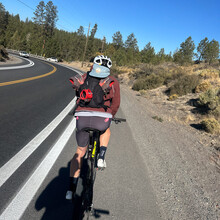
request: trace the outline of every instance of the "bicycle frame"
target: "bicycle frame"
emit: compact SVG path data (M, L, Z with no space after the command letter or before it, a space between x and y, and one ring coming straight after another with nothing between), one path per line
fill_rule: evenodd
M99 143L100 131L92 130L89 131L90 137L90 143L87 150L87 164L88 166L86 178L86 186L85 195L87 200L86 203L87 203L85 208L86 210L84 211L91 211L93 205L92 200L93 202L93 188L96 175L97 159L98 154L100 146Z

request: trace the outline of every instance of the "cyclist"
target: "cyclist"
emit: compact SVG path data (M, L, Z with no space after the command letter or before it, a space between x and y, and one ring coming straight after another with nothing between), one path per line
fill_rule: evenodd
M89 140L89 133L83 130L83 128L92 128L97 129L101 131L100 142L100 152L97 164L98 168L105 168L106 166L105 155L109 141L110 137L110 128L111 120L115 115L118 110L120 103L120 91L119 82L112 76L110 76L110 69L112 65L111 59L106 56L101 55L94 58L92 70L86 74L98 80L105 79L111 79L111 88L107 94L105 94L104 103L102 106L96 107L78 106L75 111L76 123L76 138L78 146L76 152L71 161L70 170L70 179L69 188L66 194L66 199L72 199L72 197L75 192L82 163L82 159L86 152ZM79 104L79 98L78 101Z

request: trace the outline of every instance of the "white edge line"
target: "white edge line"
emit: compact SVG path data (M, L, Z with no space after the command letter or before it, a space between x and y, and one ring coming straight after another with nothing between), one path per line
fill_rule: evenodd
M29 64L19 66L5 67L0 67L0 70L5 70L18 69L31 67L35 65L36 64L32 61L28 59L22 57L16 56L18 55L14 55L12 56L19 57L21 59L27 60L29 63Z
M39 146L52 132L58 125L74 107L76 102L76 96L59 115L47 126L36 136L24 147L14 156L5 164L0 168L0 188L8 179L20 166Z
M83 70L81 73L80 70L74 68L63 64L59 64L59 63L57 64L63 67L67 68L76 72L81 75L83 75L83 72L82 74Z
M60 138L50 151L45 158L38 167L28 180L15 197L0 216L0 220L9 220L13 219L16 220L21 218L24 212L41 185L44 180L60 154L68 141L73 132L75 128L76 122L75 118L73 118L66 130L65 130Z
M85 72L80 70L73 68L75 67L71 67L60 63L56 63L54 64L59 65L67 68L71 70L73 70L78 73L78 74L83 75L83 72ZM55 63L51 61L49 61L41 57L38 57L32 54L30 54L30 56L36 59L44 61L51 63ZM13 51L12 49L12 52L19 52L17 51ZM13 55L16 56L18 55Z

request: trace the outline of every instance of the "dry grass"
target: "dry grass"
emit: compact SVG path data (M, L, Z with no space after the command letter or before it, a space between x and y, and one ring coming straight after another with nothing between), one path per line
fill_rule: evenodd
M82 62L76 61L72 62L68 62L64 61L62 64L69 66L74 68L79 69L86 72L89 71L92 65L92 63L88 62L84 62L83 64L83 68L82 66Z
M201 114L198 112L193 100L197 100L200 94L208 89L213 88L220 87L220 67L213 67L206 64L188 66L182 67L183 66L173 65L164 64L156 66L150 65L140 65L137 67L132 69L130 68L123 68L128 72L119 75L122 82L132 87L133 84L138 77L146 77L146 74L151 73L161 74L162 72L166 72L166 74L180 75L185 76L194 75L199 76L201 82L196 88L196 93L190 93L179 98L175 93L172 97L167 97L167 89L174 83L171 81L167 84L155 89L147 90L141 90L137 92L137 94L151 100L154 104L158 106L158 109L163 109L163 114L162 116L164 120L172 121L176 121L188 125L196 124L198 125L209 116ZM177 80L179 79L177 76ZM146 70L143 69L146 68Z

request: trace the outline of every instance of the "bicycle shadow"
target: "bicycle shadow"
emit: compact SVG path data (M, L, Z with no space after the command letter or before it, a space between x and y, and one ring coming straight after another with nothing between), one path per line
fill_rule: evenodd
M65 197L66 191L68 187L69 181L68 176L69 178L70 161L67 166L68 167L61 167L59 171L59 175L56 177L51 181L40 195L36 201L35 206L35 210L39 211L45 208L45 211L41 219L44 220L58 220L63 219L68 220L72 219L72 203L66 200Z
M88 205L82 205L83 197L85 198L85 192L87 195L92 192L90 190L94 191L91 188L88 193L88 184L90 184L86 178L88 169L89 169L88 164L86 161L87 159L84 158L83 161L84 161L82 166L81 171L80 178L79 178L77 187L75 195L72 219L74 220L78 219L76 220L88 219L87 216L89 214L90 217L94 217L92 219L102 218L102 215L109 215L110 213L108 210L93 208L92 212L90 213L86 213L86 206ZM96 178L95 176L94 179Z
M41 220L59 220L61 219L66 220L70 220L74 219L73 216L73 203L65 199L66 191L68 188L69 183L69 179L70 161L67 166L68 167L62 167L59 171L59 175L52 180L42 192L35 202L35 209L38 211L45 209L45 211L42 217L41 216ZM109 215L110 212L107 210L98 209L94 209L94 211L92 217L96 219L101 218L103 214L104 215Z

